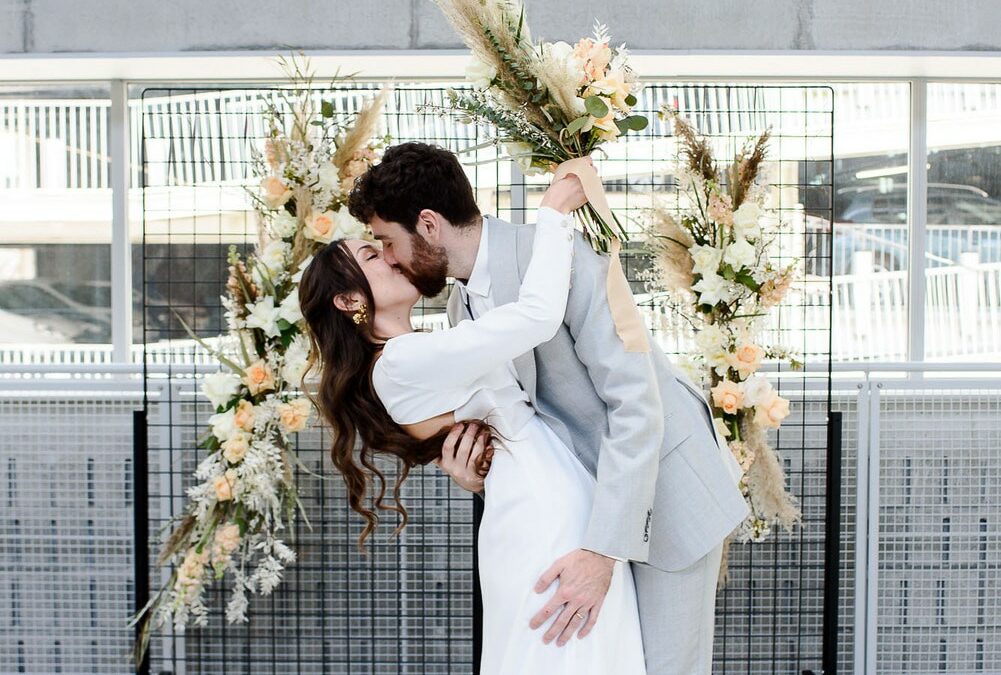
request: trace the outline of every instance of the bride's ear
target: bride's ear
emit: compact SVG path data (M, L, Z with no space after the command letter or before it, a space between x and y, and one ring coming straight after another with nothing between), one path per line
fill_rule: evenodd
M356 312L364 302L359 293L342 293L334 296L333 303L335 308L342 312L351 313Z

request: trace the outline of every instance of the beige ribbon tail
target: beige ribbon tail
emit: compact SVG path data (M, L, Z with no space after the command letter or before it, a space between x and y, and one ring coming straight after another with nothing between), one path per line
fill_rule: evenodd
M613 236L610 242L610 260L606 280L606 292L615 329L627 352L650 352L650 346L644 324L619 258L621 244L618 238ZM612 228L616 222L609 207L603 186L593 166L589 164L586 157L566 161L560 164L554 173L553 182L570 173L577 175L590 204L598 214Z

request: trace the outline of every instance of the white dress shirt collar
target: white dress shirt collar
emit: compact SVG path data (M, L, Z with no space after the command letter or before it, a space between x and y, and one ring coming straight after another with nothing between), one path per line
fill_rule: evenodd
M476 259L469 277L465 285L467 291L484 298L489 297L490 287L490 277L488 263L488 216L483 214L480 240Z

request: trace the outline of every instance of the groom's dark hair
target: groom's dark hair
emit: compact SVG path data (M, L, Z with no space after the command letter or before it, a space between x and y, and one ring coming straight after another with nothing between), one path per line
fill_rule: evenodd
M439 213L455 227L463 227L473 224L480 214L472 187L460 163L453 153L438 146L417 142L407 142L390 147L386 150L381 161L356 180L349 196L349 212L360 221L367 224L376 216L386 221L399 223L411 233L415 232L418 215L422 209L430 209Z

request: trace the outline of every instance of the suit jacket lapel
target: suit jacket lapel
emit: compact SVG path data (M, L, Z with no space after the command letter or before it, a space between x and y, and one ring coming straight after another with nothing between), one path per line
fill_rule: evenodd
M491 218L489 226L489 256L488 260L491 282L491 291L495 306L517 301L521 282L528 260L520 260L518 254L519 247L518 236L529 228L514 226L506 221L488 216L483 216ZM534 349L516 358L513 362L521 384L533 403L536 399L537 376Z

